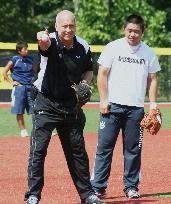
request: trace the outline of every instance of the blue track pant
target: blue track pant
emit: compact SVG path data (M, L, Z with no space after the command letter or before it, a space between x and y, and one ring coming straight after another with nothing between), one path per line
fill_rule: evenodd
M144 107L139 107L125 106L116 104L112 104L110 108L109 114L105 114L100 116L100 120L98 141L95 160L93 172L91 179L92 185L95 191L99 191L103 190L107 188L107 184L110 174L113 152L117 139L120 130L122 130L123 142L124 167L124 174L123 178L124 186L124 191L128 191L129 189L133 189L138 190L139 176L140 172L141 160L141 152L143 136L143 131L140 127L140 122L144 115Z

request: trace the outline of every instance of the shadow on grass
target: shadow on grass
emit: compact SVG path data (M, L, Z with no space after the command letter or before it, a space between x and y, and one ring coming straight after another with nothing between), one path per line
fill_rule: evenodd
M108 197L106 196L104 197L105 203L106 204L151 204L156 203L157 199L152 199L154 200L150 199L143 200L141 199L132 199L120 200L118 199L122 199L126 197L124 196L120 196L114 197L116 196L112 196ZM109 201L109 199L112 200L110 199L114 199L114 201Z
M157 202L157 200L158 202L157 197L160 198L171 198L171 192L165 192L167 193L163 193L147 194L142 194L140 199L134 199L120 200L122 201L116 200L117 199L119 199L119 197L106 197L105 200L106 204L150 204L150 203L152 204ZM156 197L156 199L148 199L144 200L142 199L146 197ZM108 201L108 199L114 199L116 199L115 200L116 201ZM120 196L121 199L122 198L125 196Z
M152 200L148 199L150 200L132 200L118 201L107 201L106 204L150 204L151 202L151 204L156 202L156 200Z
M167 198L171 198L171 192L165 192L167 193L162 193L148 194L144 194L140 196L142 197L160 197Z
M114 200L116 201L106 201L106 198L105 200L105 204L152 204L156 202L158 200L149 200L151 199L145 200L132 200L134 199L130 200L118 201Z
M165 193L146 194L142 194L140 198L141 199L134 199L120 200L122 201L116 200L116 198L117 199L125 197L126 196L114 197L116 196L111 197L113 196L107 197L107 196L103 199L105 199L105 203L108 204L152 204L157 202L158 201L157 198L152 200L153 199L149 199L143 200L143 198L148 197L155 197L162 198L160 197L165 198L171 198L171 192L167 192ZM110 199L115 199L115 200L116 201L107 201Z

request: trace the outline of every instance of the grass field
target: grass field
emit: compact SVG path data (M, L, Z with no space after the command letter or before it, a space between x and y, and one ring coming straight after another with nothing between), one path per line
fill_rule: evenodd
M1 108L0 111L0 136L19 136L20 134L20 132L18 128L16 120L16 116L10 112L10 108ZM86 115L87 121L85 129L86 134L87 133L96 133L98 129L99 117L99 112L98 108L84 108L84 111ZM162 129L171 129L171 108L162 108L161 110L163 117ZM31 116L25 115L26 122L26 126L29 132L30 133L32 126L32 121Z

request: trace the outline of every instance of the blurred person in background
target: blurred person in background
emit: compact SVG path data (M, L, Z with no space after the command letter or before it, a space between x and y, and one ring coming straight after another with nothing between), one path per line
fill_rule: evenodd
M26 129L24 117L25 111L29 114L33 113L32 112L31 86L32 82L36 73L36 67L33 61L33 58L29 55L28 50L28 44L25 42L21 41L16 43L16 49L17 55L13 56L11 60L8 62L3 71L3 73L4 79L13 85L11 96L12 101L11 102L11 112L16 115L16 119L21 132L21 137L25 137L29 136L29 135ZM11 73L11 78L9 78L8 74L9 70Z

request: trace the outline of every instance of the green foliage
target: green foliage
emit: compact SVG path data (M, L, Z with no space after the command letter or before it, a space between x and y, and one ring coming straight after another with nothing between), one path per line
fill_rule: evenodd
M0 31L1 41L7 41L11 39L13 37L15 40L16 36L13 32L9 32L13 30L17 30L16 24L13 22L17 22L17 10L18 12L17 5L17 1L15 0L2 0L0 4Z
M78 18L77 24L78 30L77 28L78 34L79 34L84 38L88 40L89 43L94 44L103 44L110 38L112 30L111 30L109 26L105 26L106 22L109 22L110 20L108 13L108 9L106 5L105 1L97 0L94 1L88 0L84 1L82 1L80 2L78 11L76 14L77 20Z
M167 46L168 38L170 36L170 32L169 35L165 26L167 13L163 11L156 10L152 5L148 4L147 0L140 1L138 0L131 1L127 0L121 1L117 0L113 1L112 0L108 1L98 0L90 1L92 0L80 1L78 12L76 14L78 20L79 18L78 25L78 33L82 36L89 41L90 44L105 44L122 36L123 24L128 15L133 14L138 14L143 16L145 20L147 27L146 32L145 30L144 40L151 46L159 47L164 45Z
M21 0L0 0L0 35L1 37L0 41L8 42L12 42L23 39L29 42L36 42L36 32L45 28L48 27L50 32L54 31L54 25L57 12L63 9L74 11L77 18L78 32L79 35L88 40L89 43L94 44L105 44L112 40L122 36L122 29L125 18L129 15L135 13L142 15L146 21L147 29L144 36L144 40L151 46L156 47L162 46L163 47L170 46L171 38L171 28L170 24L171 16L171 10L170 3L162 0L155 1L153 0L141 0L143 1L135 0L126 0L122 1L118 0L72 0L74 1L66 0L42 0L38 1L30 0L25 1Z
M67 1L55 0L50 1L48 0L42 0L40 1L34 1L33 9L34 11L34 15L33 15L28 18L30 23L34 24L36 27L36 28L35 32L45 29L45 27L49 29L50 33L54 31L55 21L56 16L58 12L64 9L68 9L72 11L74 11L72 2L68 0Z
M162 11L157 11L159 12L153 13L155 14L151 16L147 25L147 32L145 32L145 37L144 35L145 41L146 42L147 42L149 46L158 47L167 47L168 45L169 34L168 34L165 26L164 23L166 20L166 13Z
M0 41L9 42L15 42L15 41L23 39L29 42L35 42L36 40L36 33L41 30L43 30L47 26L50 30L54 31L55 18L58 11L62 10L63 9L69 9L73 11L74 11L74 9L72 1L66 0L65 1L59 0L43 0L37 1L29 0L25 1L21 0L1 0L0 5L0 33L1 39Z

